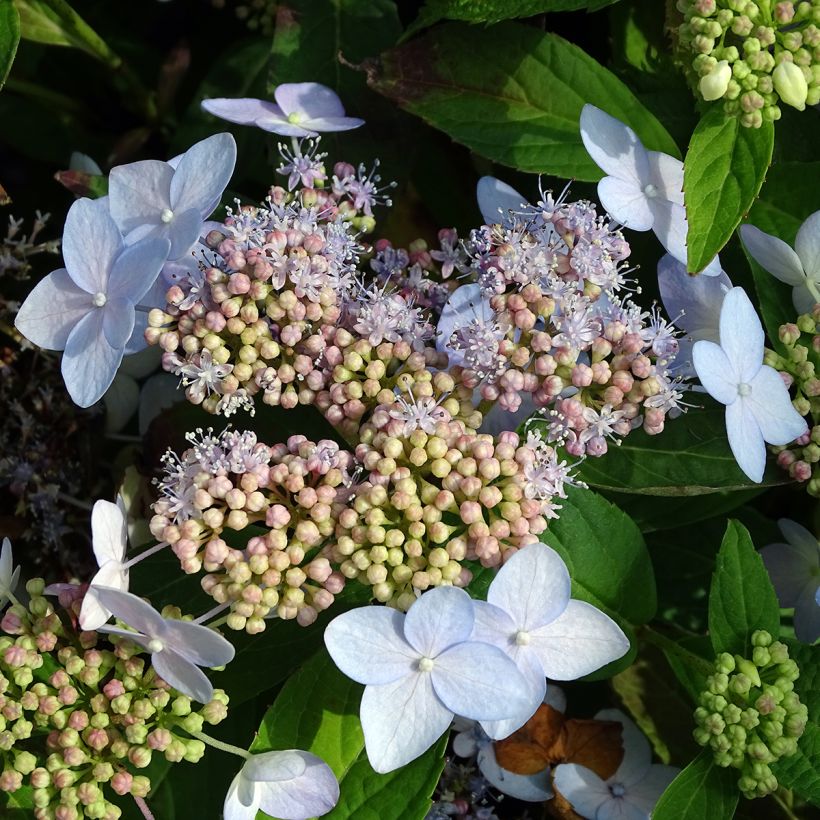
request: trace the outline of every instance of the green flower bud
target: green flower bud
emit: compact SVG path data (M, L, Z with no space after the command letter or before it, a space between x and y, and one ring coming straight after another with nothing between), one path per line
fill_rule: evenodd
M793 63L784 61L775 68L772 76L775 89L784 103L801 110L805 110L808 93L808 85L804 74L801 68Z
M714 70L702 77L699 83L699 90L704 100L711 101L721 98L727 91L732 75L732 70L727 60L721 60Z

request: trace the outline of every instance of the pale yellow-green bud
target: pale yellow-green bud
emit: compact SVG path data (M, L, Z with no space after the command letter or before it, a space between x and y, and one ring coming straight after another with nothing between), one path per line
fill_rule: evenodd
M804 74L801 68L792 62L782 61L775 69L773 73L773 80L775 89L783 102L800 110L805 110L808 93L808 85Z
M727 60L721 60L717 65L710 73L702 77L699 84L699 90L704 100L711 101L721 98L727 91L732 75L732 70Z

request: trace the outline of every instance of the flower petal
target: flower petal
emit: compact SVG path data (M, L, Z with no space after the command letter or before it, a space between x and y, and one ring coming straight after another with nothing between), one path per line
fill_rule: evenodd
M756 375L762 366L764 347L764 332L760 321L750 300L743 288L733 287L725 297L721 310L720 325L720 343L735 371L739 382L750 382Z
M477 283L459 286L449 297L442 310L436 332L436 346L439 351L448 354L450 367L463 364L464 358L464 353L450 347L449 342L452 335L455 331L468 325L474 320L488 322L494 314L488 300L482 296L480 287Z
M520 629L509 613L497 606L481 600L473 600L474 626L469 640L492 644L499 647L509 654L515 645L515 634Z
M103 606L110 610L116 618L149 638L149 639L162 634L164 621L161 615L149 604L134 594L117 589L97 585L95 592Z
M112 265L107 292L108 298L125 298L136 305L155 283L170 250L170 242L166 239L156 238L139 241L125 248Z
M230 133L219 133L197 143L184 153L173 175L170 184L170 202L172 211L181 211L196 210L203 221L216 206L232 176L236 161L236 142ZM196 241L198 233L190 242ZM178 254L174 254L171 258L178 258Z
M455 713L474 720L498 720L517 717L529 709L532 699L530 686L511 659L498 647L471 641L465 641L449 648L436 658L431 673L434 690L445 706ZM537 701L533 708L533 714L538 705Z
M121 507L114 503L99 499L93 506L91 519L92 539L92 544L95 557L99 566L110 560L121 562L125 559L127 535L126 520Z
M283 755L299 756L303 763L303 773L288 779L281 779L257 781L257 790L260 808L268 815L286 820L306 820L326 814L337 804L340 792L338 781L329 766L317 756L302 751L292 750L287 752L267 753Z
M582 601L571 600L563 613L554 621L531 632L529 647L538 658L547 677L554 680L574 680L590 673L623 656L630 648L629 640L618 625L607 615L590 604Z
M109 177L109 195L111 215L122 233L128 235L135 229L144 226L151 226L154 230L154 235L161 236L164 225L161 219L162 210L171 208L170 192L171 182L175 173L173 168L167 163L155 160L145 160L115 167L111 171Z
M817 547L813 548L815 555L807 555L793 545L784 543L774 543L761 548L760 553L781 607L790 609L795 606L811 580L813 570L817 569Z
M282 83L274 91L274 98L286 116L295 113L300 114L306 119L329 117L345 117L345 112L341 101L336 93L326 86L313 82L304 82L300 83Z
M737 376L726 354L718 344L704 339L695 343L692 349L693 364L699 380L709 394L722 404L729 405L735 402L738 396L737 388L738 382Z
M800 553L811 566L816 568L820 563L820 543L816 537L804 527L791 520L783 518L778 521L778 526L787 542L800 552Z
M618 709L604 709L595 714L595 720L608 721L620 723L622 727L621 741L624 753L622 761L611 780L616 781L628 787L642 779L648 771L652 761L652 754L648 740L631 719Z
M649 816L643 810L629 802L626 797L617 798L611 797L608 801L604 802L599 808L595 816L596 820L649 820Z
M367 684L387 684L399 679L415 670L419 655L404 639L403 630L405 616L396 610L374 606L365 606L344 613L333 619L326 629L324 635L325 644L334 662L343 673L357 682Z
M553 770L553 788L571 803L572 807L576 813L589 820L595 820L599 808L605 803L613 799L608 787L604 781L591 770L578 764L569 763L556 766Z
M800 258L790 246L778 238L764 232L749 224L741 225L740 233L743 243L749 253L762 268L781 281L793 286L797 286L804 283L806 278Z
M319 136L318 132L314 131L307 127L290 123L285 119L278 118L273 115L269 115L256 121L256 126L268 132L277 134L283 136L300 138L307 137L315 137Z
M183 211L178 210L171 221L155 234L170 240L171 245L168 255L168 260L176 260L186 256L196 244L201 234L203 223L200 211L194 207ZM139 231L129 235L129 241L137 238ZM218 202L214 202L214 208Z
M669 201L684 206L683 182L684 172L683 162L667 154L650 150L647 154L649 170L648 182L655 186L660 196Z
M473 606L470 597L464 590L451 586L442 586L433 589L425 593L413 603L407 613L404 623L404 639L424 657L435 658L446 649L469 638L474 624Z
M679 768L663 765L655 764L650 766L648 770L640 781L631 785L628 789L625 799L628 803L642 811L641 818L649 817L662 794L680 772Z
M223 806L223 820L255 820L258 813L258 803L255 799L250 802L245 802L248 796L245 790L240 788L242 781L241 772L235 776L226 795Z
M648 200L649 206L653 214L653 230L666 251L683 263L687 264L687 237L688 225L686 219L685 209L678 203L667 200L660 196L656 196ZM715 256L698 275L705 276L717 276L722 270L719 257Z
M127 591L129 574L128 570L124 570L120 562L111 560L103 563L98 571L91 579L89 588L84 597L79 617L80 626L83 630L96 631L110 619L111 613L100 601L95 592L96 586L103 586Z
M484 220L487 225L500 224L506 225L510 223L510 212L521 213L532 209L524 196L511 186L492 176L483 176L478 181L476 191L478 206Z
M112 347L106 339L103 330L104 311L95 308L81 319L69 334L62 359L61 368L65 383L72 400L81 407L87 407L99 400L111 384L123 355L123 350Z
M213 667L223 666L233 660L235 653L234 646L223 636L214 630L200 624L180 620L164 619L164 627L162 638L167 645L185 659L200 666Z
M820 589L816 577L813 583L807 587L796 603L795 607L794 624L796 637L802 642L812 644L820 637L820 606L817 600L817 596Z
M322 117L308 119L303 122L304 126L318 132L338 132L350 130L360 127L365 123L365 120L359 118L345 117Z
M816 283L820 283L820 211L816 211L805 220L798 231L795 242L795 249L807 277Z
M599 181L597 189L598 196L603 206L611 217L630 229L638 231L645 231L651 229L654 223L654 216L648 204L647 198L640 187L631 180L625 180L612 176L608 176Z
M745 400L739 400L727 406L725 415L728 440L733 454L739 467L750 480L757 483L762 482L766 459L766 450L764 440L754 416Z
M8 590L13 572L13 559L11 541L7 537L3 539L2 546L0 550L0 591L4 590Z
M500 569L488 588L487 602L508 612L519 630L530 631L553 621L565 610L570 600L570 576L566 565L559 554L545 544L537 543L525 547L514 554Z
M106 292L109 273L111 265L123 246L123 240L117 226L110 216L106 202L83 198L74 202L69 211L66 219L61 248L68 274L76 285L89 293Z
M131 301L121 297L109 299L101 310L103 317L102 327L105 338L109 345L116 350L124 350L126 344L131 336L135 322L135 307Z
M302 776L305 772L310 758L315 757L299 750L283 750L281 751L271 751L252 755L245 764L242 771L243 777L253 781L267 781L271 782L288 780Z
M647 181L649 169L646 150L633 130L605 112L587 103L583 108L580 117L580 130L583 143L594 162L608 175L624 180L630 180L641 188Z
M449 727L454 713L447 709L437 696L433 688L431 675L427 673L414 673L387 684L366 687L361 700L360 715L368 759L374 770L380 773L386 773L402 766L424 753Z
M170 648L166 648L158 652L152 653L151 658L152 665L157 674L170 685L182 693L204 704L210 702L213 697L213 686L199 667Z
M764 364L750 383L751 393L743 400L753 414L764 440L771 445L785 445L807 432L807 423L793 407L788 391L778 372Z
M543 770L532 775L520 775L501 768L497 762L492 744L488 744L479 751L477 757L477 766L486 780L504 794L523 801L540 803L550 799L554 794L550 784L550 771L548 767Z
M251 126L256 125L256 121L261 118L270 116L286 118L280 107L271 102L253 98L214 98L202 100L201 108L212 115L231 122Z
M38 283L29 294L20 308L15 319L15 327L30 341L42 348L53 350L63 350L71 331L82 318L94 309L89 293L76 285L65 269L59 269L52 272Z

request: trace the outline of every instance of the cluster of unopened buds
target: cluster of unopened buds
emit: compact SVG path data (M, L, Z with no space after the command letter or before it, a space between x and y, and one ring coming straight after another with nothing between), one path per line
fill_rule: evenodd
M765 796L777 790L778 782L770 767L779 759L794 755L808 719L808 710L794 690L794 683L799 677L798 665L790 659L787 646L764 631L758 630L752 634L753 651L751 659L725 653L716 658L714 674L707 678L707 689L700 696L700 704L695 713L696 728L693 736L699 744L711 748L718 766L737 768L741 773L738 785L742 793L749 798Z
M726 115L739 117L745 127L760 127L764 121L774 121L781 117L780 102L802 110L808 105L816 105L820 100L820 4L817 0L787 0L779 2L754 2L750 0L678 0L677 7L684 15L684 21L678 29L678 42L685 68L704 99L708 101L723 99Z
M77 625L83 594L79 588L63 590L60 597L67 610L60 612L44 594L44 581L35 578L27 583L28 606L16 603L7 609L0 624L0 791L11 793L30 785L36 819L78 820L83 817L115 820L123 812L115 802L117 795L143 800L151 789L151 781L142 773L158 753L170 762L197 762L205 752L205 743L191 736L207 724L216 725L227 716L227 695L216 689L212 700L198 711L191 698L176 691L156 675L142 648L126 638L79 630Z
M779 466L787 470L792 478L801 482L806 482L807 491L814 496L820 496L820 475L817 471L817 465L820 461L820 381L815 365L820 348L820 304L816 304L811 312L799 316L796 322L782 325L779 330L779 338L786 351L782 356L771 350L766 351L765 362L779 371L784 380L796 390L793 405L798 413L810 419L808 432L789 445L771 448L776 453Z

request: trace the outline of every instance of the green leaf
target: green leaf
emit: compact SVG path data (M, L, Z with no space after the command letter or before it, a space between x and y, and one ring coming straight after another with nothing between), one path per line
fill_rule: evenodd
M677 776L663 794L652 812L652 820L728 820L733 817L739 798L739 792L736 784L737 774L734 770L721 768L715 763L711 750L704 750Z
M728 652L748 656L751 648L751 635L756 630L767 630L777 639L780 628L780 612L777 597L762 559L755 549L748 530L736 520L729 520L716 561L716 566L709 597L709 631L715 653Z
M385 774L375 773L363 753L352 767L343 781L339 803L330 813L324 816L325 820L370 820L396 818L403 820L424 820L432 803L431 796L438 782L444 767L444 754L449 733L445 733L436 745L415 760L401 768Z
M19 13L22 38L32 41L49 45L64 46L72 46L76 45L66 30L59 14L51 8L45 0L14 0Z
M363 749L364 741L358 715L359 703L363 687L340 672L325 649L321 649L297 672L289 678L263 719L251 748L255 752L296 748L308 751L322 758L331 768L341 783Z
M7 78L15 57L21 34L19 13L11 0L0 0L0 89L2 88Z
M773 465L769 467L760 485L750 482L737 465L729 447L725 427L725 409L709 398L702 396L703 409L695 408L676 419L669 419L663 432L651 437L642 430L635 430L618 446L612 446L602 458L586 458L579 470L579 476L592 487L603 490L657 496L698 496L718 492L758 489L790 483L787 476Z
M632 127L648 147L678 155L676 144L659 122L618 78L577 47L556 35L508 21L486 29L453 23L437 27L422 37L381 55L379 63L367 66L370 86L480 155L521 170L589 181L600 180L602 173L587 154L580 137L579 118L584 103L593 103Z
M771 160L774 143L774 125L766 121L760 129L742 127L737 117L727 117L719 104L710 108L700 121L692 137L684 162L684 197L689 228L687 239L689 271L700 272L724 246L751 207L762 185Z
M572 577L573 596L616 614L633 625L645 623L654 616L657 606L654 574L644 539L636 525L626 514L597 494L589 490L570 488L567 499L563 500L560 518L552 521L542 537L542 541L555 549L565 561Z
M795 689L809 711L809 719L805 731L798 744L798 752L793 756L783 759L771 767L781 785L793 791L816 806L820 806L820 779L816 776L820 768L820 646L809 646L793 641L787 641L791 658L797 662L800 670L800 675L795 684Z

